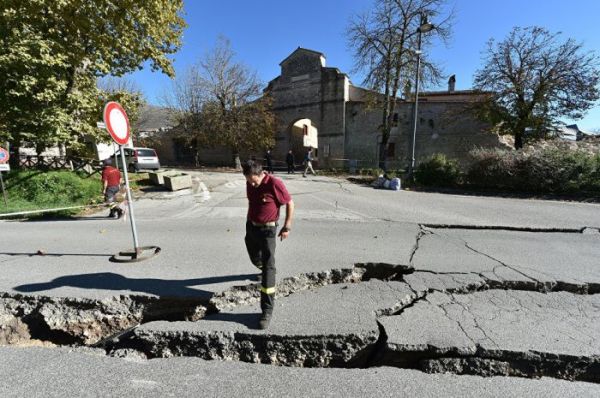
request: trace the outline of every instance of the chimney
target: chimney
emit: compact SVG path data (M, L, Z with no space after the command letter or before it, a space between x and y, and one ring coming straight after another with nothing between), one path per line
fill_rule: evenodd
M455 87L456 79L455 75L451 75L448 81L448 92L453 92L455 91Z

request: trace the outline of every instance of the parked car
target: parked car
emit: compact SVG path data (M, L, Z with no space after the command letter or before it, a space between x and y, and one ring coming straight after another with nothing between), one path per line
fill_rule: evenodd
M124 148L125 157L128 170L132 172L138 172L144 169L156 170L160 168L160 163L157 155L155 150L151 148L145 148L136 147L132 148ZM121 156L120 151L116 152L119 157Z

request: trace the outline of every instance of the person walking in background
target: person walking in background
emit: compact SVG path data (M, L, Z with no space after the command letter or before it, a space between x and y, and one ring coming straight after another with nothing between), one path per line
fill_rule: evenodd
M262 314L258 325L259 329L266 329L271 321L274 305L276 278L275 259L276 235L281 206L286 205L285 222L278 235L282 241L288 237L291 230L291 226L294 209L294 203L283 182L279 179L263 171L260 163L251 160L242 165L243 173L247 181L246 188L248 203L245 243L252 264L262 271L261 284L261 306Z
M288 174L293 174L295 171L295 161L293 153L291 149L287 152L286 158L287 170Z
M265 157L266 171L271 174L273 174L273 163L271 151L269 148L266 152Z
M306 179L306 175L309 170L313 175L317 175L313 168L312 165L313 158L312 155L312 147L309 147L309 148L304 158L305 169L303 175Z
M102 181L103 187L103 192L105 203L109 205L110 211L108 218L120 218L123 214L123 210L118 205L116 201L116 196L120 189L121 178L121 174L119 170L112 166L112 160L109 158L103 161Z

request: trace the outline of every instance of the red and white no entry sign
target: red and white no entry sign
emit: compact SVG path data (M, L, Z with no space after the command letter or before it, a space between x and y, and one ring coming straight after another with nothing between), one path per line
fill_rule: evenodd
M0 164L4 164L4 163L8 162L9 158L9 153L6 149L2 148L0 148Z
M129 141L130 135L130 130L129 121L125 111L117 102L111 102L106 103L103 114L103 119L107 129L115 142L120 145L125 145Z

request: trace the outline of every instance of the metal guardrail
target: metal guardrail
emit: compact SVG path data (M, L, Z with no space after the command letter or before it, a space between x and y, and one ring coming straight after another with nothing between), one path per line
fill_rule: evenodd
M362 159L340 158L327 158L327 164L326 168L338 169L345 170L352 174L356 173L362 169L373 169L378 167L378 159ZM287 164L285 161L277 160L273 160L273 169L278 171L287 170ZM294 166L295 170L304 170L305 166L303 162L296 162ZM318 159L315 159L316 163L312 163L316 170L319 166ZM266 162L264 158L259 160L266 166Z
M378 160L368 159L361 159L339 158L330 158L329 161L330 165L336 165L337 167L332 166L332 167L347 170L352 174L356 173L360 169L367 169L376 168L378 164Z
M24 211L8 213L0 213L0 219L7 218L25 216L36 214L52 213L66 210L83 209L99 208L103 207L107 207L110 205L102 203L103 204L87 205L83 205L64 207L57 208L43 209Z

